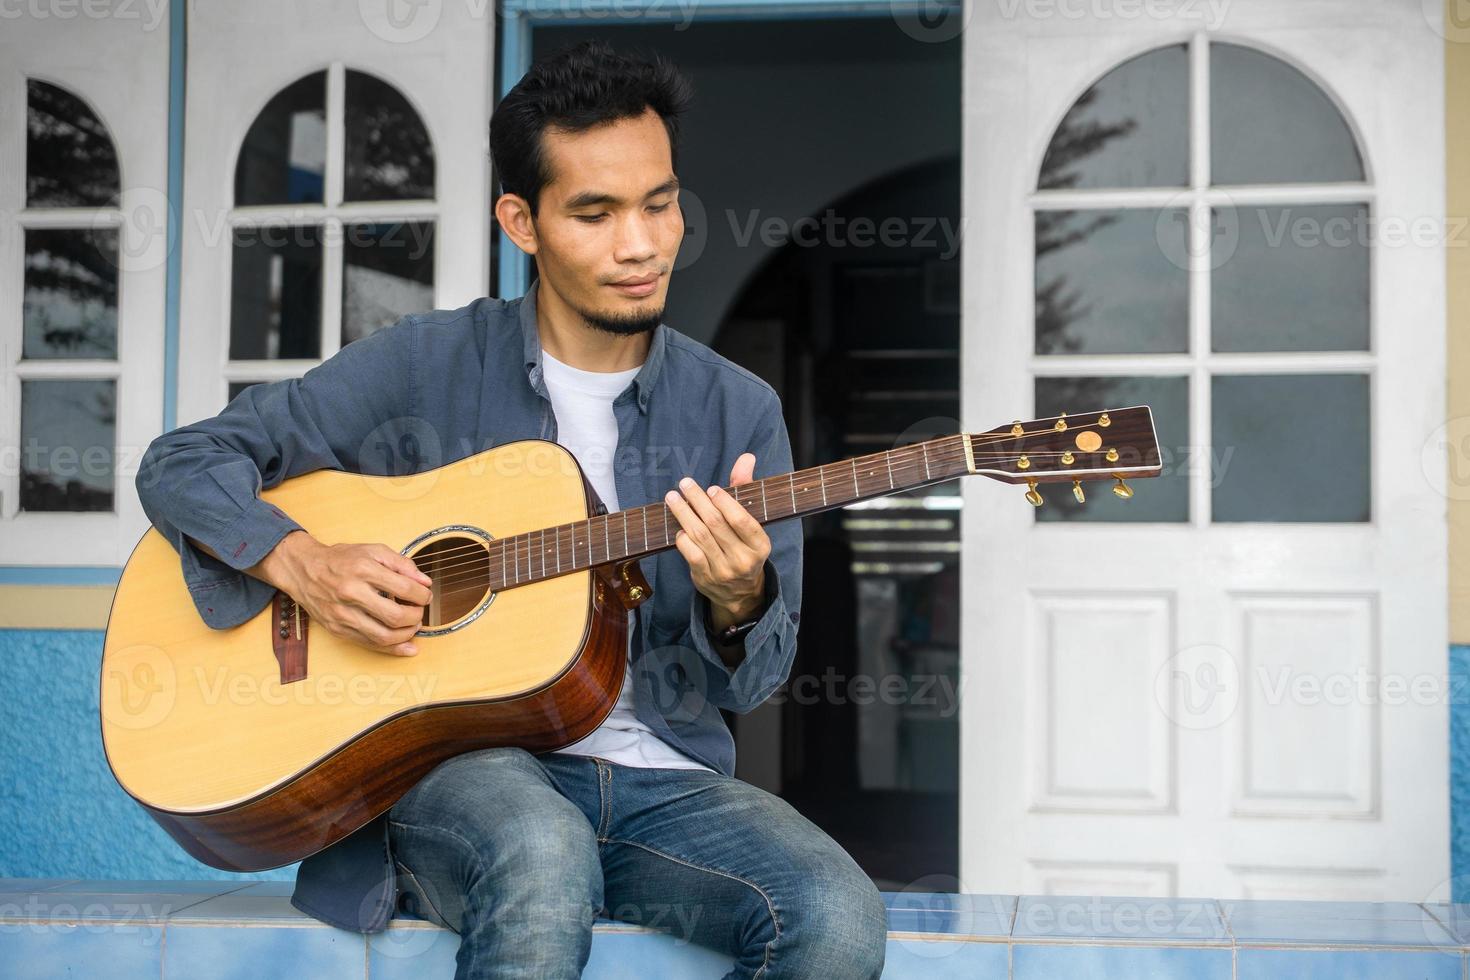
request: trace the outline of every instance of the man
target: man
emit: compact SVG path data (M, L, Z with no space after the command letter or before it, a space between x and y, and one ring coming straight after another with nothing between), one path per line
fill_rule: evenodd
M750 711L787 679L795 648L801 585L801 530L797 520L762 527L720 487L793 468L779 398L765 382L660 322L683 229L676 172L678 119L690 100L689 84L667 62L626 60L599 43L584 43L534 67L497 107L491 127L492 154L504 189L494 209L501 228L536 261L537 279L520 300L480 299L459 310L414 315L345 348L302 378L249 388L215 418L163 435L149 449L137 484L148 516L180 551L190 591L205 621L221 629L251 618L279 588L299 600L319 626L388 655L412 656L429 580L390 543L324 544L257 495L260 487L324 466L380 475L423 470L517 438L555 439L571 449L609 510L665 498L680 523L676 547L640 562L655 592L630 624L629 669L622 696L602 726L577 744L541 756L507 747L465 753L436 766L383 817L301 864L292 903L325 922L363 932L383 930L401 895L412 910L461 934L457 977L575 978L586 962L595 914L650 924L735 956L733 977L866 979L881 973L887 929L883 902L869 879L839 846L780 799L733 778L734 748L718 710Z

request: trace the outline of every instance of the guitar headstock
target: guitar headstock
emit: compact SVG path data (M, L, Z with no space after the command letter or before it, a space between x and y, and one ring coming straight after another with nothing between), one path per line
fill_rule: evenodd
M965 435L976 473L1007 483L1028 485L1027 500L1039 507L1042 501L1036 487L1039 483L1070 482L1080 503L1084 498L1081 480L1115 479L1114 493L1125 499L1133 495L1124 478L1158 477L1162 467L1156 434L1149 406L1137 406L1013 422L988 431Z

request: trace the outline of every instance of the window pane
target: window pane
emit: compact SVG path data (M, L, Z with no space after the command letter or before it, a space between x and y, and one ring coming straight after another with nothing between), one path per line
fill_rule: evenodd
M235 178L235 204L322 203L326 140L325 105L326 72L317 72L299 80L276 95L253 121L240 151Z
M434 195L435 161L431 142L420 117L398 90L376 77L357 71L347 71L345 83L345 160L344 200L432 199Z
M233 252L230 359L259 359L317 358L320 350L322 254L320 228L313 226L239 228L234 231Z
M1137 56L1109 72L1077 100L1058 126L1045 154L1038 183L1039 188L1074 188L1186 186L1188 178L1188 60L1185 45L1174 45Z
M343 315L341 342L343 346L393 323L405 314L431 309L433 304L434 225L426 222L397 222L347 227L344 244Z
M228 386L228 400L232 401L236 397L244 390L262 382L248 382L230 382Z
M1152 409L1164 472L1158 477L1129 482L1136 495L1125 501L1110 492L1115 481L1083 481L1086 503L1077 503L1068 484L1047 484L1040 488L1046 503L1035 511L1038 521L1141 522L1186 522L1190 515L1188 478L1190 467L1188 380L1184 377L1117 377L1045 378L1035 379L1035 417L1146 405Z
M1239 233L1232 252L1214 269L1212 285L1212 349L1216 351L1295 351L1368 350L1369 340L1369 291L1368 206L1363 204L1239 208L1234 220Z
M1213 185L1227 185L1278 182L1327 182L1364 180L1363 165L1352 134L1337 107L1315 83L1282 60L1239 45L1211 44L1210 51L1211 174Z
M1212 379L1213 519L1217 522L1271 521L1358 522L1370 520L1370 466L1369 378L1359 374L1332 375L1218 376Z
M26 207L116 207L119 203L119 170L116 152L109 134L97 116L77 97L53 85L29 78L27 85Z
M92 358L115 359L117 355L117 287L118 235L115 229L26 229L25 238L22 357L28 359Z
M24 380L21 387L21 472L19 508L24 511L107 511L113 508L115 405L115 381L111 380Z
M1186 352L1188 347L1187 209L1162 210L1040 211L1035 216L1036 259L1035 278L1036 301L1035 350L1037 354Z

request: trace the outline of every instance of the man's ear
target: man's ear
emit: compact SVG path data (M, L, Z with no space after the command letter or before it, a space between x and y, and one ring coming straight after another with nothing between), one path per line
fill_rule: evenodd
M497 222L514 244L528 255L536 254L538 248L536 230L528 202L520 195L505 193L495 202L494 211Z

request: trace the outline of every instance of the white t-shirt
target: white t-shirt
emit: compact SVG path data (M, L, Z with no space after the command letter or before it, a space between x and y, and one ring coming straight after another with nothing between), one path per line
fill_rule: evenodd
M639 367L617 372L589 372L560 362L542 350L543 373L557 422L558 442L572 453L610 513L620 509L612 465L619 435L612 404L639 371ZM630 660L616 705L599 727L581 740L558 751L581 755L594 755L626 766L714 770L688 757L658 737L634 715L633 680ZM629 615L629 640L631 644L633 617Z

